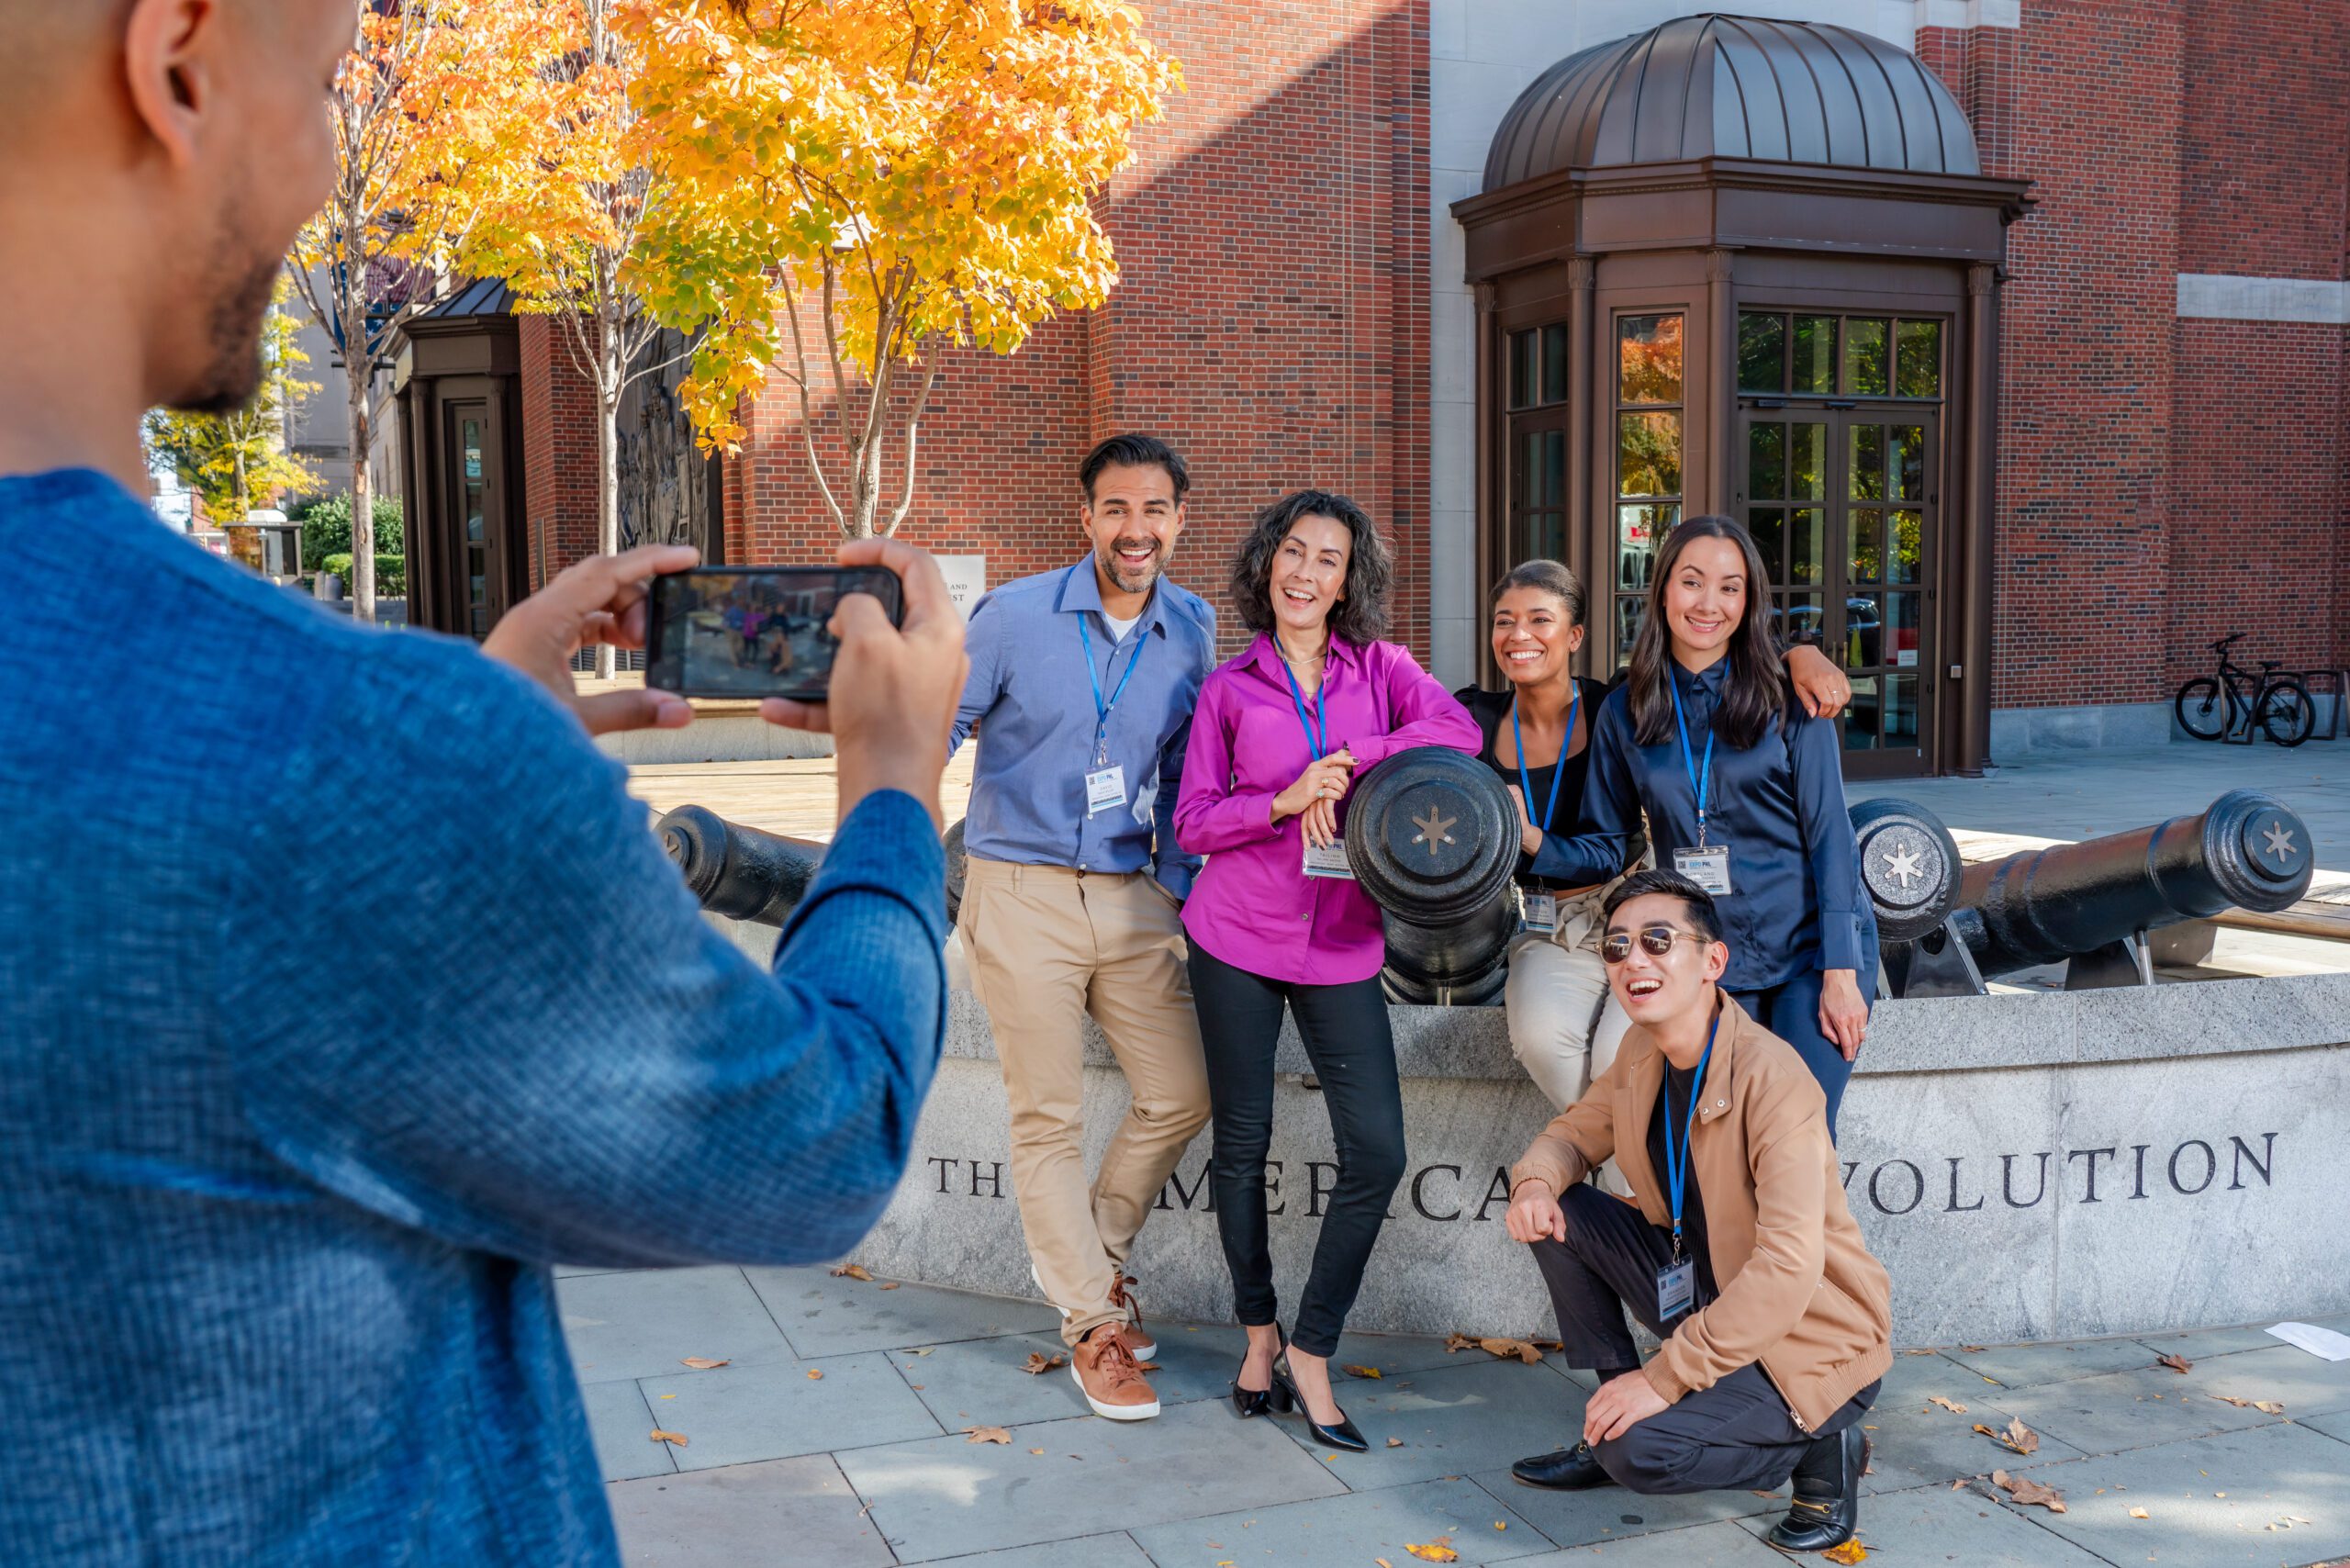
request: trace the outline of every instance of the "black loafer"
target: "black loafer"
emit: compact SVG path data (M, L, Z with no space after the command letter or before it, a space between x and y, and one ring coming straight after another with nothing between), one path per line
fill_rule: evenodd
M1867 1468L1872 1445L1858 1423L1836 1436L1814 1439L1793 1475L1793 1500L1788 1512L1767 1537L1769 1545L1787 1552L1819 1552L1842 1545L1856 1533L1860 1482Z
M1510 1469L1514 1480L1528 1486L1558 1490L1584 1490L1614 1484L1587 1443L1579 1443L1572 1448L1519 1460Z

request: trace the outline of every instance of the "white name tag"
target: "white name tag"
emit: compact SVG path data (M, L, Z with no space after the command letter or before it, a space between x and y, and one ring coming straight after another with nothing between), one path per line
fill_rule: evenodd
M1695 1261L1686 1260L1658 1271L1657 1277L1659 1323L1670 1323L1673 1318L1688 1310L1694 1301L1695 1277Z
M1343 841L1338 839L1324 848L1316 848L1310 842L1305 845L1303 857L1303 871L1307 878L1355 880Z
M1524 927L1527 931L1547 935L1555 933L1557 926L1557 899L1551 892L1527 890L1524 895Z
M1674 850L1673 858L1675 871L1687 878L1709 894L1718 897L1732 893L1729 848L1724 846L1713 846L1704 848L1685 848Z
M1116 765L1089 773L1085 778L1088 816L1097 814L1102 811L1125 806L1128 799L1123 766Z

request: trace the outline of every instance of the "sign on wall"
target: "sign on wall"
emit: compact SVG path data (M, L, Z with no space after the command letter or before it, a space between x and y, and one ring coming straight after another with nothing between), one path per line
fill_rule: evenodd
M986 590L985 555L981 554L939 554L934 557L946 579L950 594L959 612L967 622L978 601Z

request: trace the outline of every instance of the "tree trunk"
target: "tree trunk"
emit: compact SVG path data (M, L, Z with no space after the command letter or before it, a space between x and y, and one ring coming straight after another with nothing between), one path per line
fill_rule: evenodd
M617 415L626 365L618 363L621 333L600 327L597 348L599 414L599 550L605 554L616 554L620 547L619 490L617 470ZM616 670L615 650L608 644L598 645L597 672L599 678L611 679Z
M375 623L375 542L369 455L372 436L369 400L372 362L367 337L364 257L354 255L352 237L364 231L354 213L346 218L341 272L338 290L338 309L343 347L352 467L351 513L352 620L370 627Z

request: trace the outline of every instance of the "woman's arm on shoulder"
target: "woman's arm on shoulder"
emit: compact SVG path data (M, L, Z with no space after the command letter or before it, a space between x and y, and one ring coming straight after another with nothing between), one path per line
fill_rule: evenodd
M1591 724L1589 754L1578 823L1574 834L1549 833L1529 868L1533 874L1575 886L1585 886L1612 879L1639 856L1643 840L1641 804L1631 765L1633 744L1627 698L1616 691L1603 704Z
M1392 728L1384 736L1347 737L1347 747L1360 767L1368 767L1404 750L1425 745L1441 745L1473 756L1483 747L1483 734L1465 706L1419 666L1407 648L1400 644L1381 643L1364 651L1371 680L1383 682Z

